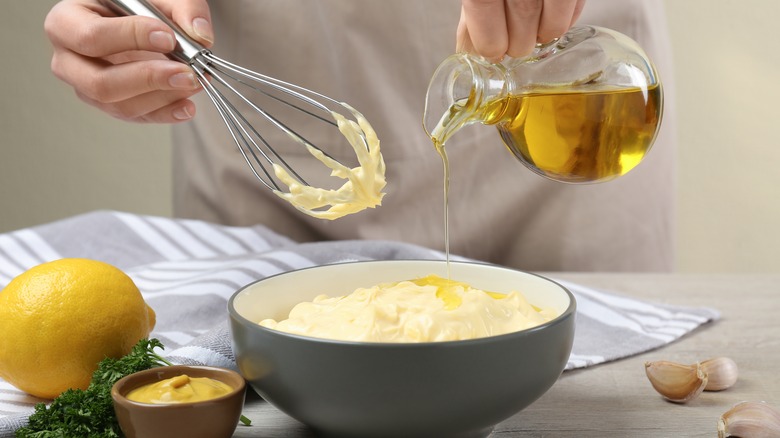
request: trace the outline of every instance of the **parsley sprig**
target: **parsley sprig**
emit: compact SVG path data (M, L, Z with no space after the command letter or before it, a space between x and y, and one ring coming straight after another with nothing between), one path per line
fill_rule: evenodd
M69 389L53 400L48 407L43 402L35 405L35 411L29 418L29 425L17 430L15 434L16 438L119 438L123 437L114 412L111 388L120 379L130 374L150 368L172 364L154 352L155 348L165 349L163 345L158 339L142 339L133 348L129 354L119 359L107 358L100 362L87 389Z

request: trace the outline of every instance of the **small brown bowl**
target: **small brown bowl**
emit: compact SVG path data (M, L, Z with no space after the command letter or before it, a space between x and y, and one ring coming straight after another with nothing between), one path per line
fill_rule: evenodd
M115 411L121 429L128 438L164 438L177 437L200 438L228 438L233 435L242 412L246 392L245 380L236 372L222 368L199 366L182 366L174 365L154 368L129 375L116 382L111 391ZM206 377L221 381L232 387L233 391L225 395L214 399L198 402L163 404L151 404L132 401L126 398L127 393L139 387L183 374L193 377Z

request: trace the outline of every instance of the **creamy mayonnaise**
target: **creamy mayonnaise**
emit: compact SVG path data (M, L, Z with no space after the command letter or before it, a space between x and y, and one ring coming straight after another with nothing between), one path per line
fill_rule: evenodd
M355 117L357 122L350 120L335 112L332 113L340 131L356 152L359 166L354 168L347 167L327 156L321 151L306 145L309 152L317 159L332 170L331 176L348 180L338 189L324 189L301 184L281 166L274 164L273 169L279 180L288 186L289 192L273 191L280 197L288 201L299 210L311 216L324 219L334 219L381 205L383 194L382 189L386 186L384 161L380 152L379 141L375 132L366 119L357 111L345 104Z
M421 279L382 284L367 288L360 288L349 295L338 297L317 296L312 302L299 303L291 311L288 318L278 322L272 319L260 321L260 325L285 332L321 338L350 341L407 343L464 340L504 334L534 327L550 320L558 315L552 310L535 308L518 292L503 294L480 290L463 283L432 275Z

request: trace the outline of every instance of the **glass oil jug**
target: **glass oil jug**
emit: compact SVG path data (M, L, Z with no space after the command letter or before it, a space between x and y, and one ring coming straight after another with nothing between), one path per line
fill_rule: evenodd
M433 74L426 97L424 128L445 160L444 143L463 126L476 122L496 126L507 148L531 170L553 180L570 183L586 183L607 181L623 175L639 164L654 142L662 119L663 93L655 68L643 50L630 38L613 30L592 26L573 27L558 40L537 47L530 56L493 64L470 54L455 54L446 59Z

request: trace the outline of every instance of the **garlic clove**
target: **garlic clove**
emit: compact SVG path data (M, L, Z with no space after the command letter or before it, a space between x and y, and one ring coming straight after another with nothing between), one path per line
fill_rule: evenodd
M738 376L738 368L735 362L731 359L727 357L718 357L701 362L702 368L708 376L708 382L704 389L706 391L718 391L726 389L732 386L736 383Z
M737 404L721 416L718 422L718 438L724 438L733 436L744 438L770 438L780 436L780 410L764 402L742 402Z
M685 365L667 361L646 362L646 374L652 385L663 397L670 401L678 403L685 403L697 397L704 389L707 384L708 377L699 363L691 365Z

